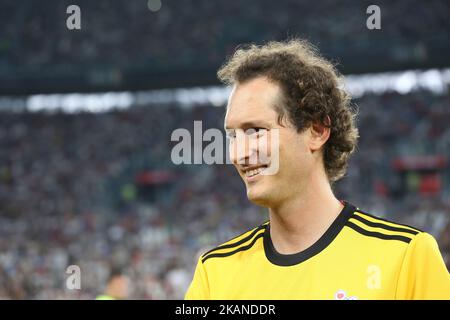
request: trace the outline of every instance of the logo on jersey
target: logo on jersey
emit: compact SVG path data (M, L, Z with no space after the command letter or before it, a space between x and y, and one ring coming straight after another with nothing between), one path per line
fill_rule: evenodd
M347 293L343 290L338 290L335 294L335 300L358 300L358 298L354 296L347 296Z

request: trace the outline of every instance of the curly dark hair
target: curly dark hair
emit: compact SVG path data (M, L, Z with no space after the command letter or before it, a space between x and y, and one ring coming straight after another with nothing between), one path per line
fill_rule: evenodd
M264 76L280 85L283 94L281 106L275 106L280 116L279 121L286 115L298 132L302 132L314 123L319 123L330 128L330 136L323 148L323 160L326 173L331 184L345 175L349 157L355 150L359 135L355 124L356 114L356 108L350 103L351 97L344 89L342 83L342 77L332 64L320 56L317 49L305 40L292 39L284 42L269 42L261 46L252 44L238 48L219 70L217 74L219 79L226 84L231 85L248 81L257 77Z

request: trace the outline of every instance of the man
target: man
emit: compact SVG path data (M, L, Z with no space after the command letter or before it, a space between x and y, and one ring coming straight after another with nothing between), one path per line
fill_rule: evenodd
M121 268L112 268L109 277L107 285L104 293L96 297L96 300L118 300L127 299L129 294L130 281Z
M234 86L228 102L225 126L230 139L230 158L245 183L249 200L258 205L269 208L269 221L203 254L198 261L194 278L186 294L185 299L434 299L450 299L450 278L436 243L432 236L415 228L385 220L364 212L346 201L339 201L333 194L331 185L345 174L348 158L355 149L358 136L349 96L342 88L339 76L333 66L325 60L305 41L293 40L287 42L272 42L259 47L254 45L238 50L218 73L220 80ZM250 143L255 140L267 139L272 131L278 131L277 160L279 168L274 174L263 174L271 166L273 154L268 154L270 163L258 162L260 144ZM244 152L234 152L244 144Z

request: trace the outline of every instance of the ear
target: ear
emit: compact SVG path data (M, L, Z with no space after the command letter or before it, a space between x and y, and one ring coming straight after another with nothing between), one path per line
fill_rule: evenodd
M331 131L330 128L331 121L329 117L330 116L326 116L325 124L318 121L314 122L310 127L310 139L309 146L311 151L314 152L320 149L326 142L329 139Z

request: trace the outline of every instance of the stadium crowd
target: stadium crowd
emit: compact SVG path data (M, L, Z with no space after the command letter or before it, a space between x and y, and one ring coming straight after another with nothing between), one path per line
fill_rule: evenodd
M193 120L203 120L203 128L222 128L224 109L219 107L198 106L191 109L176 106L154 105L104 113L65 114L58 112L44 112L2 113L0 117L0 259L0 299L93 299L104 290L110 269L121 266L131 282L129 299L181 299L191 279L198 254L266 220L267 212L247 202L243 184L231 165L174 165L169 157L174 143L170 141L171 132L177 128L193 129ZM450 95L435 96L425 91L404 95L391 93L364 96L354 101L358 108L358 124L361 136L357 153L352 157L347 176L334 186L337 195L370 212L413 225L435 235L450 267L450 197L448 168L443 174L444 188L436 194L398 193L398 175L391 165L393 158L403 155L443 154L449 156L450 130L447 125L450 121ZM161 169L173 171L177 178L165 186L155 186L143 193L135 178L138 172ZM67 271L69 265L78 265L81 270L81 290L66 289ZM157 193L156 197L148 198L148 193Z
M345 57L351 54L352 59L384 52L384 58L400 61L405 58L419 59L426 55L428 45L441 50L450 36L449 5L447 1L434 0L425 4L421 1L378 1L382 15L383 32L366 32L367 7L373 3L369 1L338 1L326 0L314 2L287 0L281 3L267 0L248 0L245 4L223 0L201 1L186 0L181 4L177 1L163 0L161 9L157 12L148 11L146 0L136 1L81 0L77 1L25 1L3 0L0 4L0 20L2 32L0 36L0 68L19 70L27 69L45 71L50 67L59 66L94 65L100 67L110 63L115 66L132 65L145 65L149 68L170 70L203 65L217 66L222 62L224 54L230 53L241 43L256 42L268 39L284 39L294 34L312 40L322 51L333 57ZM71 33L66 27L66 7L76 3L81 9L81 30Z

